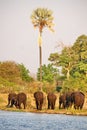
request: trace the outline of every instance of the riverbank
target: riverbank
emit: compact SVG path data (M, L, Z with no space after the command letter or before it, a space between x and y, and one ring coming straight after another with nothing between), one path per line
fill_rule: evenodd
M70 109L66 110L68 109L57 109L57 108L53 110L44 109L40 110L32 109L27 109L27 107L24 111L24 109L16 109L15 107L11 108L2 107L1 109L0 107L0 110L8 111L19 112L25 112L38 113L45 114L43 113L50 114L59 114L72 115L83 116L87 116L87 109L78 110Z
M15 108L15 106L11 107L13 108L7 107L8 99L7 101L8 97L8 94L0 94L0 110L11 111L22 112L26 112L39 113L44 114L42 113L53 114L61 114L72 115L76 115L87 116L87 99L86 97L85 102L82 110L75 110L73 107L68 109L59 109L58 106L58 99L57 97L56 106L54 110L48 110L47 107L47 99L46 101L43 105L43 109L40 111L41 110L36 110L35 101L32 94L30 95L29 93L27 101L27 105L26 109L19 109ZM21 107L23 108L23 106Z

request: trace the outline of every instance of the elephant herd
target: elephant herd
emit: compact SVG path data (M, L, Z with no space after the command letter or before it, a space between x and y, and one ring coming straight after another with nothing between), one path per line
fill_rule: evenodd
M73 104L74 106L74 108L77 109L82 109L84 104L85 97L84 93L77 91L75 92L69 92L61 94L60 93L59 100L59 109L63 108L63 109L67 108L67 110L70 106L71 108ZM34 95L36 103L36 108L40 110L42 109L43 102L44 98L44 96L42 92L35 92ZM52 93L48 93L47 97L48 103L48 109L55 109L55 105L57 97L56 95Z
M77 109L82 109L84 104L85 98L85 97L84 93L77 91L75 92L69 92L61 94L60 94L59 98L58 102L59 100L59 109L63 109L67 108L67 110L70 106L71 108L73 104L74 106L74 108ZM22 92L23 93L17 93L19 94L13 93L9 93L8 98L8 104L7 106L13 107L13 105L15 105L17 109L18 108L21 109L21 104L23 104L25 110L26 106L27 100L27 98L26 94ZM43 92L39 91L38 91L34 93L34 95L36 107L37 110L42 110L43 105L44 101L44 96ZM55 109L55 105L57 98L57 96L53 93L48 93L47 97L48 105L48 109Z

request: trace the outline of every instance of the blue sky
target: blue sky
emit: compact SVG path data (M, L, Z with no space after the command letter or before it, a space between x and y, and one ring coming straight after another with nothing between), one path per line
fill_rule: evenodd
M87 35L87 0L0 0L0 61L14 61L18 63L23 63L26 67L26 68L30 70L31 73L36 73L39 66L39 50L37 41L38 33L38 29L34 29L30 18L32 11L39 7L51 9L53 12L55 26L54 27L55 32L53 33L48 30L49 29L44 29L42 36L43 43L42 48L43 57L42 62L43 64L47 64L49 63L48 58L50 54L51 53L59 51L56 47L59 42L63 42L66 45L70 45L74 43L78 36L82 35L83 34Z

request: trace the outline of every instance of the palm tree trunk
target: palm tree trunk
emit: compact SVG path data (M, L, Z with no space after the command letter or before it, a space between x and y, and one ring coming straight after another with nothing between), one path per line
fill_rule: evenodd
M39 44L39 55L40 57L39 56L40 62L40 82L42 82L42 31L40 31L40 35ZM39 89L40 90L42 91L42 84L40 84Z
M40 81L42 81L42 48L43 47L39 46L39 50L40 60Z

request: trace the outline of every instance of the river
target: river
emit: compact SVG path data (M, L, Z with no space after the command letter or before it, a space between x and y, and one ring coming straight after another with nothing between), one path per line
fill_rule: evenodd
M0 111L0 130L87 130L87 116L74 116L70 115L54 114L40 114L25 112L14 112L4 111Z

